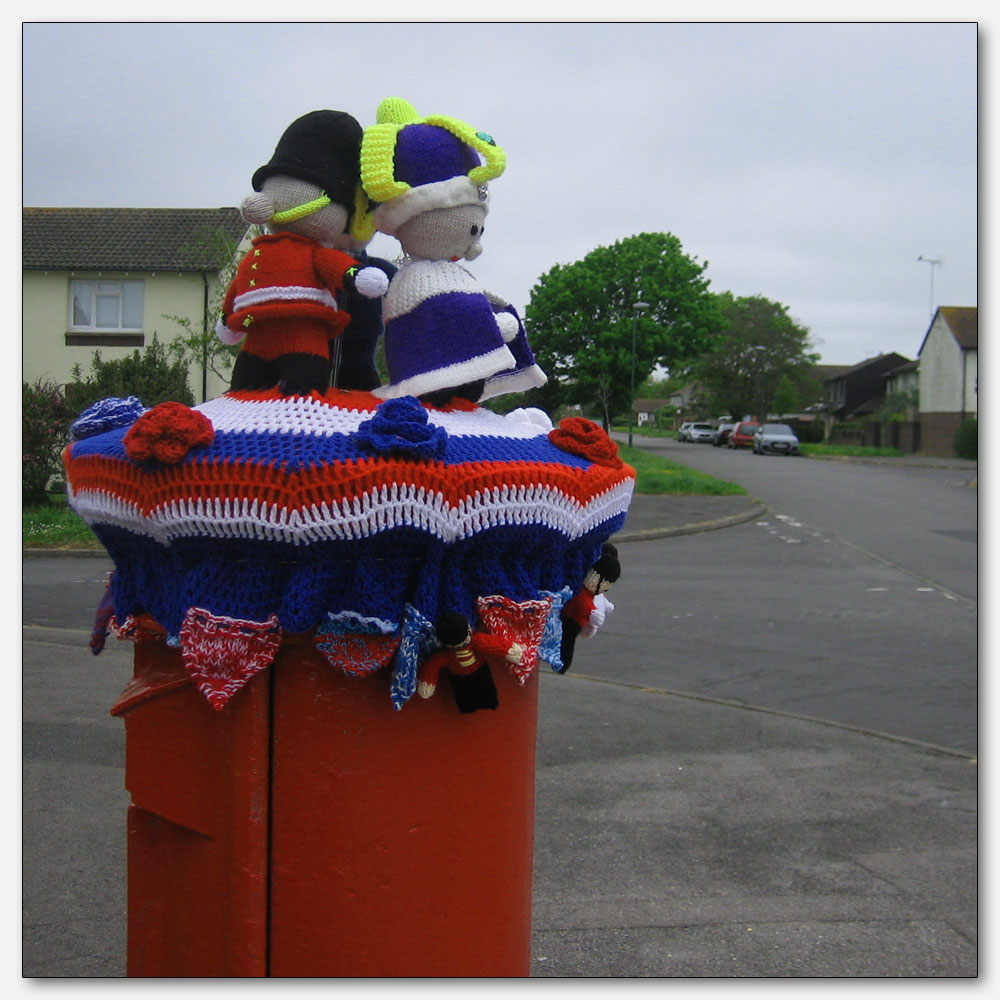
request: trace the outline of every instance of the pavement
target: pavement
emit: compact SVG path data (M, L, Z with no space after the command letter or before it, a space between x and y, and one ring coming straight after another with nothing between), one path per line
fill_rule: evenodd
M532 976L567 978L824 978L978 978L978 762L962 752L746 705L602 681L575 667L569 675L541 674L537 768ZM70 629L33 632L26 628L26 665L35 641L51 650L38 655L40 700L25 691L25 906L22 974L27 977L124 976L123 737L117 725L77 682L62 709L52 704L52 645L63 645L60 661L94 662L85 648L69 653ZM750 497L636 497L619 542L659 560L664 549L644 541L721 529L762 516L767 509ZM73 729L65 755L57 748L60 710ZM110 650L113 668L128 679L128 652ZM89 712L104 713L96 726L90 726ZM114 678L99 697L113 698ZM53 829L53 814L68 821Z

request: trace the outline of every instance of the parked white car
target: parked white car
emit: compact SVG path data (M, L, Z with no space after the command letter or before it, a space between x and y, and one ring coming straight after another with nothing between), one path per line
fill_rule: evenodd
M792 430L787 424L765 423L760 428L753 436L753 450L755 454L780 454L797 455L799 451L799 440Z
M689 429L693 426L693 422L682 423L678 431L677 438L677 442L684 442L689 440L688 435Z

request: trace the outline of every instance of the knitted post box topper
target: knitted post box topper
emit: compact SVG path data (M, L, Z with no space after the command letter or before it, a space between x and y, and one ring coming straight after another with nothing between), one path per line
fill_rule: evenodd
M204 696L220 710L269 662L283 636L314 634L316 647L333 668L359 677L389 671L391 708L401 710L417 692L420 668L443 638L434 628L447 611L476 622L476 642L501 640L502 657L478 660L525 680L541 657L556 668L563 616L553 609L582 588L606 541L624 526L635 472L611 454L615 446L598 427L564 422L556 431L540 411L522 410L506 417L470 403L439 410L410 397L382 401L363 391L287 397L276 390L231 392L193 408L212 426L212 436L174 461L132 456L124 441L138 421L135 406L111 405L89 415L64 453L70 504L99 537L115 566L110 594L95 626L94 648L97 652L108 629L120 638L177 645ZM507 656L515 642L523 650L519 661Z
M266 233L253 241L228 290L216 332L225 343L243 343L233 371L232 390L279 388L288 395L327 391L331 375L331 341L346 329L351 316L338 305L337 294L356 293L373 300L383 296L389 283L385 270L372 266L361 267L347 251L361 252L373 231L359 180L360 125L347 113L332 111L314 111L294 121L283 134L270 161L255 172L252 181L255 193L244 200L240 210L246 222L266 225Z
M384 338L389 385L375 391L385 399L409 394L443 406L455 395L475 402L483 398L485 381L501 372L512 372L520 363L508 344L522 332L516 315L502 300L495 304L476 280L458 261L475 259L483 251L480 241L488 208L487 181L502 174L506 155L490 136L446 115L420 118L411 104L399 98L388 98L379 105L376 124L364 130L361 155L362 185L375 203L375 228L399 239L406 257L384 300Z

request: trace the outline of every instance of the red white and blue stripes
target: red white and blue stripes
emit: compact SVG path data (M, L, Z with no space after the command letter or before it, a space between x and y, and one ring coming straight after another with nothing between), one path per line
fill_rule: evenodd
M576 591L605 541L623 526L634 483L633 471L619 461L593 460L554 445L545 422L522 412L505 417L470 404L435 410L410 397L383 401L368 393L331 390L326 396L282 397L276 391L229 393L196 408L214 427L212 442L173 464L130 459L122 442L129 426L118 426L71 442L65 456L71 505L102 540L116 564L112 585L116 621L146 615L161 624L170 640L183 644L182 625L220 617L277 626L286 633L321 632L332 659L363 640L367 629L344 629L350 620L380 623L367 631L379 648L413 674L394 678L394 702L398 708L411 694L417 665L412 650L424 647L426 626L447 610L475 619L480 598L498 596L517 603L569 589ZM405 633L406 620L422 622L419 640Z

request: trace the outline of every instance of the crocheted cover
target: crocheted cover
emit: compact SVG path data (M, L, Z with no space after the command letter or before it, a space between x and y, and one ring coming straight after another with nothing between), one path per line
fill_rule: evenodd
M618 458L613 442L589 421L565 421L557 431L469 404L434 410L411 397L382 401L369 393L331 390L325 396L285 397L274 391L229 393L193 409L215 429L207 445L201 421L184 458L133 460L125 439L136 420L135 409L123 408L117 421L90 421L64 453L72 507L93 529L116 564L111 583L112 627L126 637L164 633L168 643L179 645L203 692L217 708L275 655L281 634L313 633L316 646L334 666L357 676L391 665L393 705L399 708L414 694L418 665L435 647L433 623L441 612L458 611L474 622L479 614L523 644L531 655L517 673L518 681L552 643L549 635L566 595L578 591L603 542L623 526L635 476ZM158 408L138 417L148 424Z

